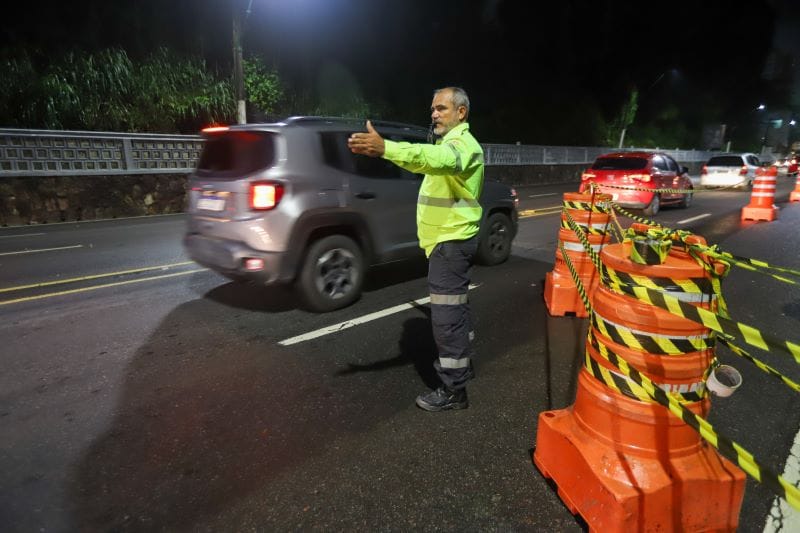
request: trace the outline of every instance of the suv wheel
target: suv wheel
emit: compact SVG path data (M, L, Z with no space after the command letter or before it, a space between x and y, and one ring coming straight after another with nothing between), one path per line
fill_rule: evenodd
M304 301L310 310L321 312L331 311L351 304L360 296L364 275L363 258L360 250L356 243L348 237L340 235L332 235L321 239L313 243L308 250L300 274L298 286Z
M657 214L660 210L660 195L657 193L655 193L651 201L650 205L643 209L643 214L647 216L653 216Z
M505 214L498 212L489 216L485 223L486 227L485 231L481 232L481 235L476 258L479 263L486 265L495 265L506 261L510 254L511 250L512 234L511 221Z

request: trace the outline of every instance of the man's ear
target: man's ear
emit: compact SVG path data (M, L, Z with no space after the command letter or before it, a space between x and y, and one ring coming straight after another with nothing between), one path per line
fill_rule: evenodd
M458 111L458 117L460 122L462 122L465 120L467 111L465 106L461 105L463 106L459 106Z

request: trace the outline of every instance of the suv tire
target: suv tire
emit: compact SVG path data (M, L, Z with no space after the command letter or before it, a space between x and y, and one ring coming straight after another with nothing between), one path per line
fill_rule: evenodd
M307 307L312 311L325 312L348 306L360 296L364 277L364 263L361 250L351 238L341 235L331 235L313 242L306 253L298 281L298 288Z
M513 235L513 231L511 222L508 216L501 212L497 212L490 215L485 222L485 231L480 232L480 239L476 259L478 263L485 265L496 265L506 261L510 254Z

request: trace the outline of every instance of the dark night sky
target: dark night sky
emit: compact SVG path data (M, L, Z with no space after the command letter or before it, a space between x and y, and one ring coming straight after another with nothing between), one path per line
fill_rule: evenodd
M528 144L581 144L600 118L612 119L634 84L640 91L640 117L655 116L657 107L670 100L687 112L713 105L721 115L739 112L769 95L769 88L761 78L784 1L756 0L735 4L722 0L684 1L562 0L548 3L529 0L253 0L245 31L245 53L259 53L300 90L312 91L321 97L341 86L357 91L386 111L384 118L427 124L431 90L442 85L462 85L470 94L473 106L472 127L485 132L486 142L522 142ZM238 1L244 10L249 0L90 0L76 3L42 0L18 5L16 13L7 13L0 25L0 45L35 45L43 49L123 47L135 58L162 44L200 55L224 69L230 68L230 3Z

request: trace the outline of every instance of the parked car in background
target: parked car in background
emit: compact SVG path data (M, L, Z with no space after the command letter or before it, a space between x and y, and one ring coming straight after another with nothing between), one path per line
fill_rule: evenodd
M353 131L364 131L365 120L317 117L293 117L279 123L235 126L204 129L205 142L196 171L189 178L188 228L183 242L191 259L234 280L263 284L294 284L307 308L316 311L329 311L349 305L359 297L368 265L424 256L416 235L416 204L422 176L408 172L383 159L351 154L346 141ZM516 190L499 182L486 180L479 200L483 208L477 262L492 265L507 260L518 225ZM373 125L386 138L399 141L426 142L428 130L404 124L373 121Z
M779 173L789 175L798 175L798 159L799 159L797 154L793 153L785 157L777 160L776 164L778 167Z
M758 156L752 153L745 153L737 154L730 153L712 156L702 168L700 180L700 185L704 187L722 187L751 188L756 175L756 171L762 164Z
M600 192L610 194L615 202L625 208L643 209L645 215L652 216L658 213L662 205L675 204L681 207L688 207L691 203L693 195L693 186L686 167L680 165L667 154L655 152L617 152L603 155L597 158L589 169L582 173L579 191L584 192L594 184L598 187Z

